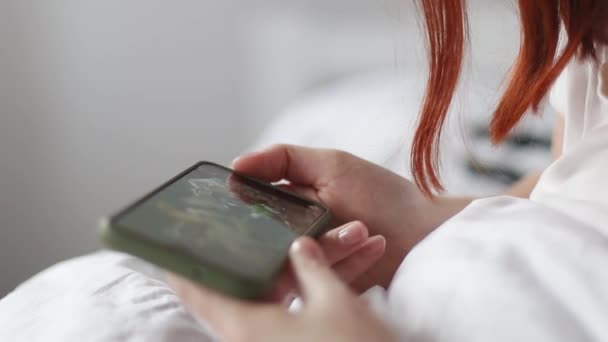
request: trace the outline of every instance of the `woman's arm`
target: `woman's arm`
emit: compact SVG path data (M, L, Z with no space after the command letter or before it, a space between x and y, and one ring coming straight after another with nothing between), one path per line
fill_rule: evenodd
M536 185L543 171L534 171L524 177L513 185L505 194L517 197L528 198L533 189ZM564 116L558 113L552 135L552 147L551 149L553 160L557 159L561 156L563 147L564 123Z
M440 224L463 209L475 199L474 197L442 197L437 200L436 209L437 216L433 219ZM543 171L534 171L523 177L509 188L505 193L507 195L524 198L528 198L530 194L536 185ZM565 122L563 115L557 113L552 136L552 147L551 149L553 160L557 159L561 156L563 147L564 129ZM432 226L437 224L437 222L431 222L430 225Z
M475 198L471 197L441 197L429 199L411 182L383 168L344 152L333 150L308 148L289 145L275 145L265 150L243 156L233 162L233 167L239 172L270 181L289 180L290 189L310 198L323 202L331 208L335 218L335 226L358 219L366 227L371 238L382 239L373 235L383 235L386 242L384 254L376 265L367 271L351 285L360 292L376 284L387 286L405 256L416 244L444 222L462 210ZM334 268L339 269L340 264L353 264L356 257L347 255L354 250L350 247L324 248L326 253L330 254L338 252L345 256ZM510 190L522 195L528 195L536 183L538 177L530 177L516 185ZM561 133L556 135L554 143L556 151L561 149ZM556 125L556 132L563 131L563 120L559 119ZM355 273L361 274L366 269L358 269ZM330 244L335 247L341 244Z

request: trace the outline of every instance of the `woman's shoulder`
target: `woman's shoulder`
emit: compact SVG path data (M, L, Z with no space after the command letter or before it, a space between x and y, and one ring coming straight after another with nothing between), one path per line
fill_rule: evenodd
M584 139L586 134L597 127L608 124L608 47L602 45L598 47L596 60L589 59L584 61L577 59L572 60L566 67L554 84L550 92L549 100L555 111L563 115L566 120L564 148L567 149Z
M549 97L551 106L559 113L566 114L572 110L571 106L576 105L577 100L584 100L588 89L590 80L597 77L597 69L595 61L588 60L582 61L575 57L565 68L552 86ZM603 63L605 48L602 46L598 54L599 60Z

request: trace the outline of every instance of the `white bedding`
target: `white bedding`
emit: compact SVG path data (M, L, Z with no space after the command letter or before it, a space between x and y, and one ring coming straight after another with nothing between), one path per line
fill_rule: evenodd
M435 231L414 249L401 265L394 279L385 302L384 313L393 323L406 341L487 342L514 341L554 342L608 341L608 273L605 268L608 257L608 229L599 222L605 222L602 215L595 213L593 223L589 224L573 215L574 209L564 210L538 200L519 199L503 196L476 201Z
M401 266L388 292L377 287L366 294L377 313L395 327L405 341L538 341L606 341L608 337L608 275L604 270L604 260L608 260L608 239L605 233L553 209L531 201L503 197L478 201L432 234L412 252ZM155 268L130 256L112 252L100 252L59 264L34 277L0 302L0 341L168 341L211 341L209 332L187 314ZM528 224L522 225L522 216Z
M184 310L173 293L162 280L162 273L152 266L138 259L125 254L107 251L77 258L55 265L24 283L15 291L0 301L0 341L87 341L91 342L112 341L193 341L202 342L211 340L204 327L196 322Z

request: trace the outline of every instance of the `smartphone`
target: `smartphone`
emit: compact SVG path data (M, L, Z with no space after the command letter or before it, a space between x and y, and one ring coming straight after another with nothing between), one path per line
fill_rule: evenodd
M129 253L225 294L247 299L255 299L265 294L273 284L286 261L290 244L301 235L316 237L327 228L331 217L330 210L322 204L256 179L239 174L225 167L204 160L192 166L131 205L107 219L102 220L101 235L104 244L113 249Z

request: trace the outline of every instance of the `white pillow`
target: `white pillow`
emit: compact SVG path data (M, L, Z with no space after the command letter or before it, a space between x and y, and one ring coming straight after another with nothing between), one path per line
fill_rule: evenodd
M406 177L411 177L409 166L410 149L424 86L423 74L414 71L402 77L396 76L394 71L389 70L360 74L321 88L290 107L273 121L253 145L251 149L260 149L274 143L287 143L309 146L341 149L388 168ZM480 195L495 194L505 189L507 185L500 177L481 177L470 169L477 163L485 168L511 168L515 174L524 174L532 170L541 169L550 162L550 153L546 146L533 146L523 147L510 144L496 148L491 145L485 131L496 100L497 91L486 86L484 82L476 82L468 77L459 91L448 117L442 143L441 174L448 193L455 194ZM552 123L552 112L547 112L539 118L527 118L518 128L517 132L542 140L550 139Z

